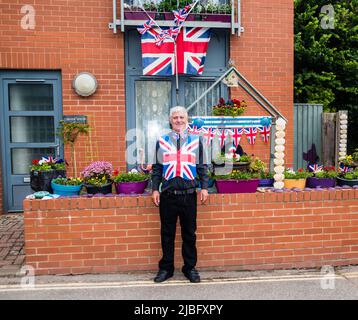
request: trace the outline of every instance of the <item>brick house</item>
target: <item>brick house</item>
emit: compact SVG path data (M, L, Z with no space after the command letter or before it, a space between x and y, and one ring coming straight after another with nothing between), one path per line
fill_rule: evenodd
M127 130L135 126L136 114L143 112L144 107L138 105L138 91L144 101L148 82L141 77L140 56L140 39L137 31L126 26L125 31L114 33L108 24L113 21L113 1L78 1L74 3L59 1L38 1L30 3L31 7L9 1L1 1L0 56L1 96L10 98L1 100L2 133L1 138L1 159L0 206L3 212L22 209L22 197L30 192L25 182L30 159L49 148L52 152L56 148L67 159L68 153L54 136L58 120L64 115L86 115L92 130L90 141L82 137L78 144L78 168L82 168L93 160L106 160L112 162L115 168L126 170L126 143L124 138ZM207 63L201 80L211 77L209 82L219 77L226 69L228 59L233 60L237 68L288 120L286 135L286 164L291 165L293 150L293 1L260 1L246 0L241 2L241 25L244 29L240 37L227 28L215 29L207 55ZM28 113L21 109L11 109L11 97L24 86L29 89L25 95L31 94L28 84L41 85L42 79L44 93L49 85L54 86L53 107L38 113ZM73 92L72 81L79 72L91 72L98 81L97 91L89 97L82 97ZM42 136L22 138L23 132L16 131L26 116L42 116L41 120L29 121L26 128L31 131L32 126L43 126ZM243 146L248 153L253 153L268 162L269 158L269 148L259 141L252 147L244 141ZM264 111L247 96L249 104L247 115L265 115ZM186 78L182 76L179 91L180 97L184 96ZM175 90L172 79L168 79L169 87L170 95ZM167 109L176 103L171 101L161 107ZM242 94L232 89L231 97ZM117 1L117 13L120 17L120 1ZM155 83L156 79L152 77L154 87L164 87ZM49 133L51 139L42 138ZM40 144L30 145L35 142Z

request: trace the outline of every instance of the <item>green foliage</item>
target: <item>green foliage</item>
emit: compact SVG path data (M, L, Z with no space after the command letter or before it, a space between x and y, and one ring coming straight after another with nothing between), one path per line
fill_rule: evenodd
M356 168L356 170L349 172L345 173L342 178L346 179L347 180L354 180L358 179L358 171Z
M339 174L339 172L334 168L336 167L324 167L322 171L319 171L314 173L314 177L319 178L336 178Z
M318 0L294 0L295 11L294 28L295 36L294 40L295 60L295 77L294 90L295 102L308 103L322 103L326 112L336 112L340 110L349 110L349 134L348 147L352 150L358 146L358 142L352 139L358 135L358 58L357 48L358 38L358 0L338 0L334 1ZM334 29L322 29L321 22L327 17L327 13L321 13L321 8L330 3L334 9Z
M77 186L82 184L83 182L84 181L80 178L66 178L58 177L60 178L53 179L52 182L56 184L61 185Z
M135 182L144 181L149 179L150 175L148 175L140 173L128 172L130 173L121 173L113 177L114 182Z
M290 170L285 169L284 174L285 179L305 179L308 177L312 176L313 174L301 168L296 171Z
M89 131L89 126L88 124L73 122L66 122L62 120L61 119L60 124L60 125L58 129L58 134L63 140L64 144L69 144L73 145L76 141L79 135L81 134L88 135Z

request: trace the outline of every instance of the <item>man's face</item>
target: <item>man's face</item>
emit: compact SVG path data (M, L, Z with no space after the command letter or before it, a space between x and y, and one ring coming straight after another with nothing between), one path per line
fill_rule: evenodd
M186 129L188 122L188 120L185 114L181 112L175 112L170 119L170 122L174 131L179 133L184 131Z

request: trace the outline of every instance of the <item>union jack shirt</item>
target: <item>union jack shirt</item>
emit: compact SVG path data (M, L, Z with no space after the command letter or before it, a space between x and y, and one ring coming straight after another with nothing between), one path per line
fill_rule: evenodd
M196 151L199 146L199 138L196 136L189 136L186 142L178 149L176 145L173 143L168 135L159 138L159 145L163 153L163 176L165 180L169 180L175 177L180 177L186 180L194 180L196 176Z
M196 176L199 177L202 189L207 189L209 179L207 170L209 169L204 159L204 152L202 140L198 135L193 135L186 131L181 137L172 132L163 136L157 141L156 150L156 160L153 165L152 180L152 190L159 190L160 184L162 182L161 192L168 190L183 190L196 188L197 184Z

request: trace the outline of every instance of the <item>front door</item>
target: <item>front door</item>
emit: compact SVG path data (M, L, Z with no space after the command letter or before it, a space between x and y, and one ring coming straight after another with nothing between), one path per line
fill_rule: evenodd
M50 72L0 71L0 85L1 145L1 156L4 197L4 212L11 212L22 211L23 207L22 202L26 195L31 194L29 168L33 159L39 159L43 156L54 156L61 157L62 153L56 132L62 112L61 85L61 77L60 72Z

